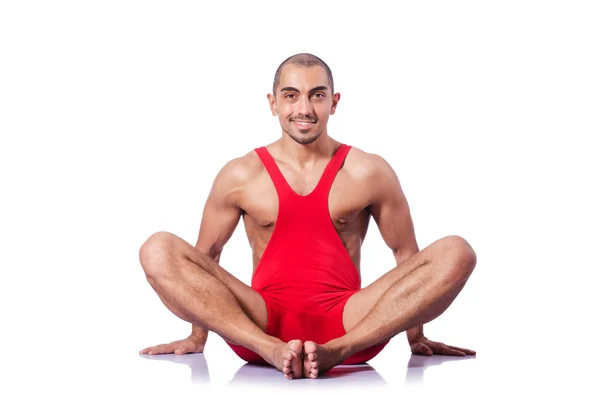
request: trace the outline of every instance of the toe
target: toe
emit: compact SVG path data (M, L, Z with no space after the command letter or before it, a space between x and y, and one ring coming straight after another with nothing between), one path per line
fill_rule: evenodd
M293 378L298 378L302 377L302 342L299 340L293 340L288 343L288 350L286 353L286 358L288 358L290 363L290 370L289 375Z
M302 342L299 340L293 340L289 342L289 344L290 350L298 354L300 354L302 350Z
M316 353L317 349L317 347L316 343L309 341L308 341L304 343L304 350L306 354L315 353Z

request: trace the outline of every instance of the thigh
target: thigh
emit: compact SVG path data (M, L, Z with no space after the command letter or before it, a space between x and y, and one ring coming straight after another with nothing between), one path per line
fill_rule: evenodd
M170 234L169 238L174 247L176 252L185 259L192 262L213 276L227 287L235 297L239 305L247 316L265 332L268 319L267 309L265 302L261 295L249 286L238 279L222 267L214 260L184 240L175 235Z
M344 309L343 322L345 329L349 330L364 318L382 296L390 287L420 266L431 263L440 266L454 266L467 277L473 269L473 265L476 261L476 255L469 243L460 236L451 235L439 239L407 259L365 288L353 295L347 302ZM455 288L459 292L465 282L460 282ZM451 265L454 264L466 264L466 268L462 265ZM439 267L434 271L442 271Z
M349 331L365 317L381 297L391 286L418 267L430 261L434 255L435 243L434 243L410 257L403 262L389 271L369 285L351 296L344 307L343 318L344 330Z

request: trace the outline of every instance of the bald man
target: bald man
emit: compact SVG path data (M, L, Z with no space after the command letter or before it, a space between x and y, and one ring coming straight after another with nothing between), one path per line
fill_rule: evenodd
M187 353L203 351L210 330L220 335L237 355L248 362L275 366L288 379L306 377L315 378L337 365L364 363L376 356L394 336L405 331L412 354L475 355L474 351L428 340L424 335L423 324L433 320L446 310L462 289L475 268L477 254L464 238L454 235L441 238L422 250L418 248L408 203L395 172L384 158L337 141L327 134L328 117L335 113L340 97L334 90L333 77L328 65L315 55L303 53L289 57L276 70L272 92L267 95L272 115L278 117L282 130L281 138L267 145L257 147L225 164L216 176L205 205L196 246L168 232L156 232L140 247L140 261L149 283L169 310L192 325L192 334L185 339L144 349L140 354ZM361 288L360 266L361 248L371 216L375 221L383 238L392 251L397 265L367 287ZM253 273L250 287L219 266L220 255L239 222L242 217L253 255Z

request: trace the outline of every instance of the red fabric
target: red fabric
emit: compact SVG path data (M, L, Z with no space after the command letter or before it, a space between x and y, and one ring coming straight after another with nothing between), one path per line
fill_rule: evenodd
M274 160L265 147L255 149L271 178L278 194L279 210L273 233L253 275L251 285L265 300L268 313L267 333L286 342L293 339L321 344L345 334L342 319L344 307L348 299L361 288L361 281L358 273L332 222L328 207L328 197L331 186L351 146L342 144L327 165L316 188L306 196L301 196L294 192L281 173ZM369 348L348 358L343 364L363 363L371 359L384 348L387 342ZM229 344L239 357L251 363L266 363L260 356L243 347Z

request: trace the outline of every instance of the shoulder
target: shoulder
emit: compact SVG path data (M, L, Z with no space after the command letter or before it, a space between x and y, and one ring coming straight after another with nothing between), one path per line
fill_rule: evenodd
M363 191L369 196L369 205L377 205L388 201L392 198L402 196L402 190L399 180L395 171L387 160L379 154L367 152L358 148L353 147L348 154L347 161L347 171L352 179L354 184L360 186Z
M214 193L220 196L226 196L235 194L242 190L261 173L263 169L261 161L255 151L251 151L227 161L222 167L215 178L212 189Z
M346 170L352 177L362 181L373 183L374 182L384 182L389 179L396 179L396 173L388 161L383 157L376 153L371 153L353 146L348 153L346 163L344 167Z
M240 182L245 182L252 179L255 176L262 170L262 164L258 156L254 150L252 150L240 156L231 159L224 164L219 173L219 176L224 179Z

